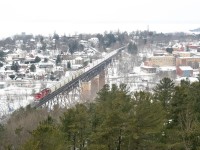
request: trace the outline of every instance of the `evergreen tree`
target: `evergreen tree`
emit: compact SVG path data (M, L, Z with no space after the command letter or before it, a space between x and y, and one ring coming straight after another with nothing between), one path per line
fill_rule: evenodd
M67 68L70 69L71 69L71 64L69 60L67 63Z
M181 85L176 87L175 88L175 93L172 99L170 115L171 116L171 120L168 126L173 132L173 133L169 135L169 141L174 147L175 148L192 150L196 150L200 148L200 142L199 138L200 132L200 95L200 86L199 82L198 82L191 84L187 81L181 81Z
M131 112L131 119L128 121L130 122L129 127L129 131L130 139L129 137L130 145L131 149L139 149L137 150L144 149L160 149L164 147L160 141L160 139L162 135L162 129L164 124L165 114L164 116L164 111L162 110L162 106L160 102L153 99L153 97L150 93L144 92L136 92L134 95L134 99Z
M129 53L131 54L135 54L134 55L138 53L138 49L136 44L132 42L129 43L127 48Z
M62 150L66 149L66 143L64 140L63 135L60 131L58 127L55 125L54 120L50 117L47 118L47 119L40 123L36 130L35 130L31 133L32 135L31 139L30 139L22 146L22 150L40 150L38 149L45 150Z
M105 85L103 89L98 93L99 97L97 98L98 104L95 109L96 114L92 116L94 117L92 120L93 128L94 132L91 134L89 148L92 149L115 149L120 150L126 148L127 148L127 129L130 110L131 106L130 104L131 96L127 94L126 90L126 86L122 85L121 85L119 89L116 85L112 85L112 87L110 90L108 85Z
M72 55L74 52L78 50L79 44L77 40L72 40L72 39L68 41L69 51Z
M56 64L57 65L61 63L62 61L61 56L59 55L57 55Z
M48 58L44 58L44 62L48 62Z
M160 80L160 83L156 85L156 87L154 89L155 94L154 94L156 99L160 101L161 101L162 104L164 109L168 109L168 108L170 104L170 102L172 98L174 90L174 84L173 80L172 80L169 78L162 78L164 79Z
M12 62L11 70L15 70L13 71L18 72L20 68L19 64L16 62Z
M4 138L4 134L5 130L3 125L1 123L0 125L0 139L3 139ZM0 145L3 145L2 140L0 140ZM0 146L0 149L2 149L4 148Z
M75 108L71 108L67 110L61 118L60 116L61 124L61 129L63 132L65 136L65 140L68 141L68 149L72 149L74 150L78 149L82 150L86 147L88 138L88 128L89 124L88 119L88 111L86 106L82 104L78 104Z
M33 63L30 67L30 71L33 72L35 72L36 71L36 67Z
M173 50L173 48L166 48L166 50L167 52L172 54Z
M37 63L41 61L41 58L37 56L35 58L35 63Z
M0 62L0 67L3 67L3 63Z
M7 53L5 53L2 51L0 51L0 61L4 61L5 59L4 58L6 54Z
M111 32L109 33L104 35L104 43L106 47L110 47L112 44L116 43L116 39L114 34Z

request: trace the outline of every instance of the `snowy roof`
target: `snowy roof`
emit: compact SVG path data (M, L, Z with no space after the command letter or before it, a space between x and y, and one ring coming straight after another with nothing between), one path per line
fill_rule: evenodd
M165 71L176 70L176 67L174 66L166 66L164 67L159 67L159 70Z
M182 70L192 70L194 69L189 66L180 66L178 67Z
M155 68L157 67L147 66L141 66L141 68Z
M73 55L79 55L86 54L84 52L74 52Z
M169 57L174 58L174 56L168 55L166 56L152 56L149 58L160 58Z
M83 58L81 57L76 57L75 60L83 60Z
M190 54L192 52L182 51L176 51L176 53L186 54Z
M178 57L181 59L185 59L192 58L194 57Z
M54 65L54 63L50 62L39 62L38 65Z
M11 50L5 49L7 50L4 50L2 51L6 53L10 51Z

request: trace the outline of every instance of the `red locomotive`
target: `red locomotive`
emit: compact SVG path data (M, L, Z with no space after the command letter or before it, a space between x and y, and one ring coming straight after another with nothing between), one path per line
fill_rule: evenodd
M40 92L35 94L34 96L35 100L39 100L51 93L51 90L49 88L45 88L47 89L44 89Z

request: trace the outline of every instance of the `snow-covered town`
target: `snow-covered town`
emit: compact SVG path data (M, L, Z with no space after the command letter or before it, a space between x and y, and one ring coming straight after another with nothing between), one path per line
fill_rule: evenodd
M200 22L199 17L200 11L199 7L200 1L196 0L185 0L181 1L171 0L164 1L158 0L151 1L147 0L103 0L99 1L85 0L74 0L70 1L62 0L2 0L0 12L0 130L0 150L200 150Z
M102 48L100 42L101 39L99 35L90 35L89 37L82 35L76 35L68 37L64 35L60 37L55 32L53 37L47 37L39 36L35 37L23 33L13 38L8 38L3 41L10 44L4 44L5 46L1 48L1 54L0 85L0 118L2 118L6 115L11 113L20 107L24 107L29 104L34 102L34 94L39 91L56 83L62 78L70 76L71 72L75 71L95 61L104 57L110 52L118 47L119 47L119 36L125 35L117 33L111 33L107 34L103 44L108 44L109 40L108 36L112 35L115 40L115 45L111 48ZM124 44L127 43L127 48L122 53L121 57L113 60L113 63L107 68L106 81L107 84L116 84L125 83L131 91L147 90L151 91L160 80L165 77L168 77L174 80L176 84L179 84L181 80L188 80L191 82L198 81L200 57L200 41L186 38L183 40L169 40L168 42L162 43L155 40L157 42L152 42L153 36L147 38L143 38L144 43L141 44L141 38L134 31L125 42ZM133 48L137 52L131 52ZM189 37L193 37L195 35L189 35ZM135 48L134 46L139 46Z

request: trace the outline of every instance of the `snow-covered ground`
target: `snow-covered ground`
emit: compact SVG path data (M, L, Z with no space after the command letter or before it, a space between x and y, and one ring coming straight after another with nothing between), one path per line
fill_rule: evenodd
M126 64L121 63L126 60L115 60L115 62L111 65L109 66L107 74L107 78L106 83L112 86L112 84L115 84L119 86L122 83L126 84L130 92L133 92L143 90L151 90L158 82L157 78L155 73L146 73L142 71L141 72L140 66L134 66L130 67L131 65L129 61L128 64L129 66ZM128 71L126 70L128 67ZM126 59L127 61L127 58Z
M20 107L24 107L32 102L33 102L33 95L32 97L33 88L25 87L19 87L15 85L10 85L10 86L3 89L0 89L0 119L6 115L12 113L12 112Z
M34 93L35 93L48 86L51 86L56 81L48 81L30 80L14 80L8 79L3 82L0 83L1 87L0 92L0 120L6 116L6 115L10 114L17 109L21 107L25 107L29 104L33 103L34 101Z

